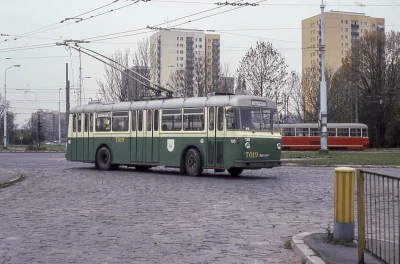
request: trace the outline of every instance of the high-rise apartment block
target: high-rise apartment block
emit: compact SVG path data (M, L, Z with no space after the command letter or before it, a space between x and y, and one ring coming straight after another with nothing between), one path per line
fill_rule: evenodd
M150 78L152 82L159 85L172 90L177 88L171 86L170 81L173 75L179 72L183 75L179 77L185 79L185 85L191 93L186 94L189 96L197 96L199 92L199 82L202 87L208 87L203 90L212 91L218 89L220 70L220 37L216 34L207 34L203 31L199 30L172 29L168 31L164 30L160 31L154 34L150 37ZM199 80L199 76L204 76L203 80Z
M358 13L334 11L325 12L325 50L326 66L330 66L337 70L342 64L342 60L348 53L352 46L353 42L367 33L379 30L384 30L384 19L367 16L363 13ZM315 63L319 64L319 50L320 37L319 32L320 20L321 14L302 20L302 66L303 70Z

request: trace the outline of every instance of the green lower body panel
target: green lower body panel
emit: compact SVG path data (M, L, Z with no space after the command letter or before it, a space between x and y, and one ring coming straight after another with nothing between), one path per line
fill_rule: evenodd
M202 160L202 167L206 169L228 169L234 167L246 169L252 169L269 168L280 166L281 152L276 145L281 142L280 138L250 138L251 145L250 149L245 148L245 141L250 140L246 138L210 138L206 135L197 137L166 137L165 135L162 137L153 138L127 137L122 137L80 138L68 138L66 158L70 161L95 162L97 151L102 147L109 147L112 157L112 163L123 165L131 165L146 164L152 166L180 167L181 162L185 157L185 152L191 148L196 148L200 155Z

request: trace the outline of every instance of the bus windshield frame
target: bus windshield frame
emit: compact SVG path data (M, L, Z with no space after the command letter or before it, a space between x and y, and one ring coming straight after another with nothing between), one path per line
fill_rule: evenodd
M226 118L227 130L232 131L251 131L274 132L278 132L280 131L278 114L276 109L264 107L226 107Z

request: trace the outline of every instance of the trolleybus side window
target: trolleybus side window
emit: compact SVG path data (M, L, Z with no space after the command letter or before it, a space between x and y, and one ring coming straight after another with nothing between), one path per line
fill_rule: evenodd
M152 122L152 110L147 110L147 131L151 131L152 127L151 128Z
M209 110L209 130L212 131L214 130L215 119L214 112L214 107L210 107Z
M76 132L76 114L74 114L73 117L73 132Z
M328 136L330 136L335 137L336 135L336 128L328 128Z
M202 108L195 108L191 109L184 109L183 119L184 125L184 130L187 131L203 131L204 129L204 109Z
M89 126L90 132L93 132L93 113L90 113L89 116Z
M353 137L361 137L361 129L359 128L351 128L350 131L350 136Z
M81 132L82 128L81 130L82 126L82 115L80 114L78 114L78 132Z
M136 131L136 110L135 110L131 112L132 120L132 131Z
M162 112L162 131L178 131L182 130L182 114L181 109L164 109Z
M89 122L88 114L83 115L85 116L84 129L85 132L88 132Z
M153 127L154 131L158 131L159 115L159 110L154 110L154 118Z
M232 130L240 129L240 118L239 109L237 108L230 108L226 110L226 117L227 129Z
M349 135L349 129L347 128L338 128L338 133L337 131L338 136L344 136L348 137Z
M273 116L270 109L261 109L261 119L260 130L264 130L271 131L273 127Z
M141 110L139 111L138 120L138 131L142 131L143 129L143 110Z
M129 131L129 118L127 110L125 113L125 111L123 112L113 112L112 119L112 123L113 131Z
M96 126L96 131L103 132L111 131L111 112L100 112L102 113L97 113Z
M218 125L218 131L222 131L223 129L223 109L222 107L218 107L218 119L217 117Z
M309 129L307 128L297 128L296 131L296 136L303 136L308 137L309 135Z

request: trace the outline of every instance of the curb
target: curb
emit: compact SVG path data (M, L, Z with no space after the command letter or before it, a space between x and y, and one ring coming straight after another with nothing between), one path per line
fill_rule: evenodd
M304 242L303 238L310 235L314 233L304 232L299 234L292 237L291 241L291 245L293 249L296 253L301 255L303 263L310 264L327 264L320 257L316 255L314 251L304 243Z
M2 169L0 169L0 170L4 171L17 175L16 177L8 181L9 182L0 183L0 189L3 188L9 187L10 186L17 182L18 182L24 179L24 176L21 175L14 172Z

